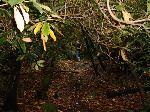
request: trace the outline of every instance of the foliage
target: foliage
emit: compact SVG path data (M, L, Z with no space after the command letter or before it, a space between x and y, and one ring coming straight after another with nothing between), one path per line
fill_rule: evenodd
M96 57L98 53L101 55L102 61L106 60L109 61L109 64L115 63L116 66L125 67L133 71L131 72L140 76L144 73L150 71L150 68L146 65L150 64L150 37L149 32L150 26L149 22L150 20L149 16L150 10L150 0L67 0L69 1L61 0L42 0L2 0L0 7L0 47L5 50L6 44L9 48L10 51L4 50L0 57L0 58L5 58L5 53L18 50L18 56L17 61L27 62L34 70L39 70L45 66L51 58L62 59L74 59L75 57L76 49L75 45L77 40L81 41L82 46L81 53L84 54L84 59L87 54L87 51L91 51L91 55ZM43 111L52 111L55 106L49 103L42 106L47 109ZM87 46L85 37L87 37L92 44ZM83 28L87 29L83 32Z
M75 55L75 41L79 39L82 43L83 49L86 46L83 37L81 29L79 22L82 26L87 28L92 40L97 47L97 52L103 53L108 56L111 60L115 59L119 56L125 61L129 63L135 67L135 71L148 71L148 69L145 65L141 64L149 61L148 55L147 57L146 54L149 53L149 38L148 32L149 26L149 22L145 21L140 24L134 25L129 25L123 24L113 20L107 11L106 6L107 6L105 1L86 0L84 1L77 0L73 1L66 1L62 0L58 2L56 1L47 4L52 8L50 8L44 4L48 2L48 0L42 1L43 5L35 0L31 0L27 2L23 0L9 0L5 2L11 5L10 9L6 10L5 7L1 9L2 20L3 26L1 29L6 29L1 31L1 37L0 35L1 44L6 41L10 43L15 47L19 48L22 53L18 58L18 60L23 58L27 56L31 56L35 52L33 49L37 49L41 49L40 53L42 51L41 47L42 45L45 51L50 52L47 48L47 42L50 47L50 43L48 40L50 36L55 41L57 36L64 36L61 40L57 38L60 42L59 43L55 42L58 46L61 50L59 54L60 58L67 57L71 57ZM131 19L146 18L149 11L149 1L138 0L138 1L133 0L129 0L122 2L111 0L110 2L110 6L115 8L114 12L117 18L130 22ZM30 23L23 28L24 32L20 33L16 29L14 32L15 26L12 22L13 22L12 12L13 7L19 7L18 3L22 5L24 9L30 16ZM136 52L136 47L135 42L142 44L139 49L144 49L138 54L140 54L138 59L134 56L138 50L138 48ZM112 54L114 49L118 49L116 54L115 58ZM10 20L11 28L6 28ZM42 44L38 42L42 39ZM25 43L22 41L29 42L33 43ZM38 61L35 57L35 60ZM59 17L57 13L59 13Z
M38 58L42 58L43 52L42 54L43 50L41 49L42 45L43 47L46 52L46 44L47 42L49 46L54 47L54 44L50 44L54 42L48 37L50 36L55 42L56 40L56 33L59 32L61 37L63 35L59 29L59 28L58 24L62 22L62 21L61 17L54 12L53 13L52 9L45 5L37 2L36 0L24 1L26 0L4 0L2 3L0 10L0 20L1 18L0 25L1 23L0 30L0 43L3 47L3 45L6 42L10 43L10 46L12 46L12 49L18 49L20 52L17 61L24 60L28 60L31 65L38 69L38 66L43 67L43 65L39 66L39 64L35 64L41 59ZM42 40L42 44L41 45L40 39ZM14 24L14 20L15 22L17 24ZM18 32L17 28L18 29L20 30ZM52 52L51 55L52 57Z

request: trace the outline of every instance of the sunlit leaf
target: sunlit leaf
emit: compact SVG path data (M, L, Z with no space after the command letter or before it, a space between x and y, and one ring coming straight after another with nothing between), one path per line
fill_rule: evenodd
M24 0L8 0L8 2L11 6L22 3Z
M123 49L121 49L120 54L122 58L124 61L128 61L128 59L126 53Z
M54 41L56 41L56 37L53 31L50 29L49 33L51 37Z
M39 70L39 68L37 64L36 64L34 68L36 69L34 70Z
M120 2L119 3L119 4L115 6L117 7L115 7L117 11L121 11L125 8L125 4L124 4Z
M40 6L37 2L33 2L34 7L38 9L41 14L44 12Z
M43 22L39 22L39 24L38 22L34 30L34 33L36 36L37 32L39 32L43 24L41 23Z
M17 8L18 7L14 7L14 16L16 23L17 27L20 31L21 33L24 29L24 20L21 14Z
M122 12L124 20L125 21L127 22L131 20L129 19L132 19L131 14L126 11L127 10L122 10Z
M50 27L48 23L46 21L42 27L42 33L44 36L48 36L49 35Z
M115 7L117 11L122 11L123 9L121 5L118 5Z
M44 67L44 62L46 61L42 60L38 60L40 61L37 61L38 66L40 67Z
M65 1L63 0L59 0L59 4L63 5Z
M150 13L150 0L147 0L147 12Z
M48 6L41 4L37 2L35 1L37 0L31 0L29 1L33 2L34 7L36 7L42 15L43 11L44 13L43 9L48 11L51 12L51 10Z
M40 60L36 62L39 64L44 63L46 61L44 60Z
M25 42L32 42L32 39L30 38L23 38L22 40Z
M30 23L29 22L29 15L24 9L22 6L23 5L19 5L22 12L23 16L24 19L26 24Z
M52 11L49 7L45 5L39 4L40 7L50 12Z

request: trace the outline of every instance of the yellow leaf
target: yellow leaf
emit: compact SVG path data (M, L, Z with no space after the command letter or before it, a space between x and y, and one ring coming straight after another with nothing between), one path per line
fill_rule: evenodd
M51 37L52 37L54 41L56 41L56 37L53 31L50 29L49 33Z
M123 60L126 61L128 61L128 59L125 51L123 50L121 50L120 52L120 56L121 55Z
M131 14L126 11L127 10L122 10L122 12L124 20L125 21L127 22L131 20L129 19L132 19Z
M38 22L34 30L34 34L36 35L38 31L40 31L41 28L43 24L41 23L43 22L39 22L39 24Z
M46 52L46 42L44 38L44 36L41 32L41 38L43 43L43 47Z

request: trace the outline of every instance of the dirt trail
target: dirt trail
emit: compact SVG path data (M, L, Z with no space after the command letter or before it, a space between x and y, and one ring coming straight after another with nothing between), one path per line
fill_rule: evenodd
M42 112L41 106L46 102L49 102L53 104L62 112L105 112L109 111L118 112L125 112L129 110L138 110L143 108L142 99L144 98L144 94L139 93L129 94L125 96L120 96L112 98L108 98L107 95L108 92L113 90L116 91L123 89L127 87L138 87L138 83L131 79L129 80L128 76L125 76L125 74L106 73L105 74L99 73L102 75L98 76L94 76L93 69L92 68L92 64L88 61L75 62L75 61L68 60L66 61L61 61L55 65L54 74L56 77L52 81L50 85L47 93L48 95L48 99L46 100L37 99L36 94L36 90L38 90L41 84L41 79L42 81L43 77L41 73L37 74L38 73L34 74L33 75L31 80L31 76L26 75L22 80L24 82L20 82L24 88L19 92L21 92L19 97L18 98L18 104L21 110L21 112L34 112L32 111L38 112ZM27 85L25 87L25 84L29 84ZM93 76L96 78L91 77Z

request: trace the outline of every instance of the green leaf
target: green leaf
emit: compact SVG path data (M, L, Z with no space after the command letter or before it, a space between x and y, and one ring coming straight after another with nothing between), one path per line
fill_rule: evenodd
M29 53L28 56L30 61L33 61L39 57L34 53Z
M24 55L19 55L16 60L16 61L20 61L24 59L23 58L26 56Z
M44 63L46 61L44 60L40 60L36 62L39 64Z
M113 35L113 40L120 43L122 42L120 35Z
M28 0L31 2L36 2L36 0Z
M147 13L150 13L150 0L147 0Z
M36 69L34 70L39 70L39 68L37 64L36 64L34 68Z
M0 45L4 44L6 41L6 39L4 38L0 38Z
M46 22L45 22L42 28L42 33L44 36L48 36L49 35L50 27L48 23Z
M121 3L121 5L118 5L115 7L117 11L121 11L125 8L124 7Z
M25 43L20 43L20 46L24 54L25 52L26 54L26 47Z
M37 61L38 66L40 67L44 67L44 64L42 64L46 61L42 60L38 60L40 61Z
M44 12L40 6L39 3L35 2L33 2L33 5L36 9L37 7L37 11L38 9L41 14Z
M62 0L59 0L59 4L64 5L64 2L66 1Z
M24 0L8 0L8 2L11 6L22 3Z
M52 11L48 6L41 4L37 2L35 1L37 0L30 0L30 2L33 2L34 7L36 7L42 15L43 11L44 12L45 9L47 11L52 12ZM44 9L44 10L43 10L43 9Z
M52 12L52 11L49 7L45 5L39 4L39 6L43 9L48 10L46 11Z
M5 16L7 18L11 17L7 10L0 8L0 16Z

